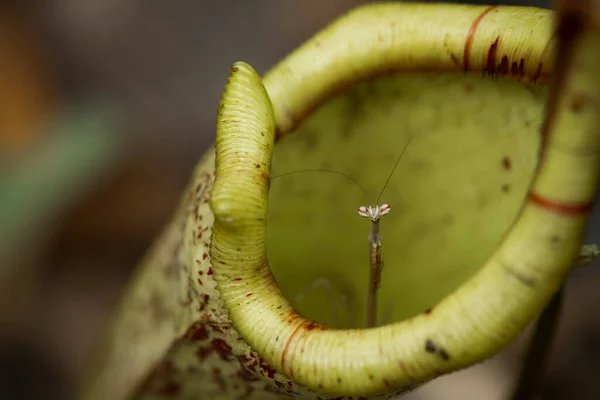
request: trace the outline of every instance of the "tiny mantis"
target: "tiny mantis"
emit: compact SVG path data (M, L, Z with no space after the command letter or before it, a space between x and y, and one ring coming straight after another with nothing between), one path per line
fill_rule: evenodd
M406 143L402 151L398 157L377 199L375 206L360 206L358 209L359 216L369 219L371 222L370 232L368 236L369 248L369 280L367 290L367 327L374 327L377 322L377 298L381 280L381 275L383 268L383 259L382 242L379 223L381 217L387 214L391 211L391 206L388 204L379 205L380 200L402 158L414 136L411 136ZM308 170L298 171L281 174L271 178L279 178L284 176L302 172L324 172L336 174L344 177L355 183L364 193L364 189L356 180L349 176L340 172L323 169L312 169ZM298 295L297 300L305 297L307 293L314 291L317 287L322 286L327 290L329 286L325 280L321 278L309 286L305 292ZM328 289L328 297L333 297ZM333 315L337 314L334 310Z
M368 238L370 250L370 267L367 303L367 327L373 327L376 325L377 313L377 295L381 280L381 275L383 268L383 263L382 241L379 226L379 222L381 217L388 214L391 210L390 204L385 204L379 205L380 199L389 183L391 178L413 137L411 136L400 154L377 199L375 206L363 206L359 207L358 212L359 216L367 218L371 221L371 229Z

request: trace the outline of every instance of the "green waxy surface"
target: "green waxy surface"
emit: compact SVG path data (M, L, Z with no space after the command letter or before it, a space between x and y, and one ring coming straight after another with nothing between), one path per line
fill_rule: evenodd
M352 181L337 174L322 172L301 172L272 179L270 192L267 248L270 266L284 293L305 316L326 324L339 327L364 327L368 277L368 243L369 221L358 216L355 210L362 205L373 205L404 146L412 138L380 202L390 204L392 211L381 220L385 266L383 271L379 311L381 323L397 321L419 313L434 305L475 272L490 255L517 216L537 164L539 145L539 131L543 118L545 87L508 80L482 79L480 74L446 73L422 73L389 76L358 85L346 93L329 100L317 110L293 133L283 138L274 149L272 176L309 169L324 169L346 174L361 184L365 193ZM293 301L314 282L324 278L331 284L332 293L321 287L309 293L300 301Z

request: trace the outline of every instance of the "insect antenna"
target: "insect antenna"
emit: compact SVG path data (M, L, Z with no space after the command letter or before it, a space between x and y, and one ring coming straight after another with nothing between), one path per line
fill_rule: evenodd
M414 135L411 135L411 136L406 143L402 151L398 157L389 175L388 176L386 181L379 195L375 204L378 205L382 196L386 189L391 179L401 160L403 156L408 148L410 143L414 137Z
M271 181L277 178L280 178L286 176L309 172L323 172L341 176L349 180L355 184L362 192L363 196L367 193L361 184L355 179L348 175L341 172L332 170L324 169L304 169L306 170L301 170L284 173L271 177Z
M329 323L333 323L333 326L340 328L347 325L352 325L352 314L348 304L348 300L344 294L336 296L330 279L323 277L319 278L302 291L295 297L293 302L295 306L302 302L303 299L319 288L323 289L327 297L332 309L329 318ZM271 177L271 182L275 179L307 172L312 172L327 173L343 177L357 186L361 191L363 199L367 197L365 189L357 180L349 175L338 171L326 169L306 169L282 173Z

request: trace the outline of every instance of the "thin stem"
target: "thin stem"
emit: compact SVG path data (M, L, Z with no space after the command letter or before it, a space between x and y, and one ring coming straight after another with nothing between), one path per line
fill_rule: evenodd
M383 260L381 248L381 239L379 229L379 220L372 221L371 230L369 237L370 251L370 268L368 292L367 311L367 327L373 327L376 325L377 313L377 296L381 278L381 274L383 267Z
M561 288L554 296L542 314L536 325L535 331L520 374L518 383L511 399L514 400L533 400L539 391L544 377L550 352L557 329L564 298L564 288Z
M557 328L561 310L564 299L564 288L561 288L554 296L538 320L532 341L524 362L516 389L511 400L529 400L534 398L535 394L539 391L545 370L544 369ZM579 255L574 265L579 266L588 265L600 255L600 247L593 244L589 244L581 247Z

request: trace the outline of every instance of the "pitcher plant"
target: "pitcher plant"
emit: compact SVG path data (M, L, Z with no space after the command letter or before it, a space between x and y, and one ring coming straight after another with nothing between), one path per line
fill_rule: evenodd
M592 1L562 1L557 11L519 7L400 3L369 4L347 13L294 51L261 78L248 63L234 63L218 112L215 145L201 158L176 213L132 278L82 391L84 399L330 399L387 398L404 393L439 376L474 365L499 352L542 312L574 266L597 255L596 247L582 247L596 190L600 168L600 78L595 69L600 62L600 7Z

